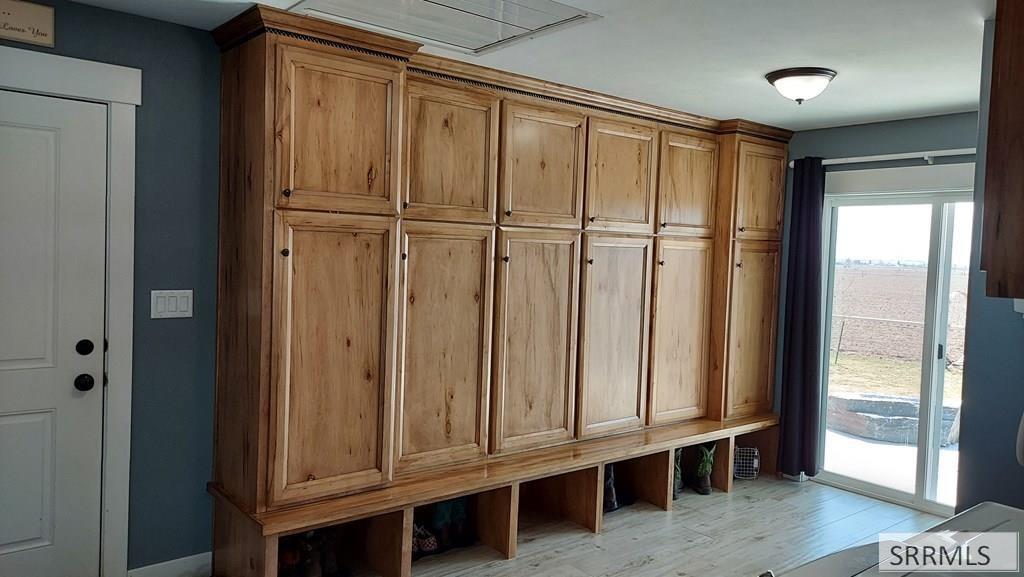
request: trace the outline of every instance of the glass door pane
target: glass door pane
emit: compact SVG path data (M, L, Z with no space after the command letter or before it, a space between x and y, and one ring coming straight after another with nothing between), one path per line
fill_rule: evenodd
M915 495L924 337L933 206L928 204L839 205L833 214L835 268L832 280L831 333L827 378L827 403L824 457L824 471L908 494Z
M942 379L943 383L938 400L941 405L939 439L939 454L935 500L942 504L953 506L956 502L961 401L963 373L965 329L968 289L968 280L972 240L973 202L963 202L948 205L953 222L949 261L950 267L947 294L939 296L947 300L947 316L944 329L946 334L940 336L940 342L944 342Z

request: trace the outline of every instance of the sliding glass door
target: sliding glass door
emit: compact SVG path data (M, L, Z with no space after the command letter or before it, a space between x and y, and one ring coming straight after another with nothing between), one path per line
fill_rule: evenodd
M825 343L822 364L825 387L822 434L823 481L945 514L955 502L964 323L971 235L971 205L969 191L937 193L841 194L826 196L825 234L827 270L825 277Z

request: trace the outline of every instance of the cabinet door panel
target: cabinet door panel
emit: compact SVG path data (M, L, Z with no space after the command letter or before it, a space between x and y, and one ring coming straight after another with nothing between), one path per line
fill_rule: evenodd
M727 419L769 411L773 401L773 393L778 297L778 279L780 263L779 244L775 242L737 241L735 249L735 264L730 312L726 414Z
M398 140L401 108L399 95L405 74L399 68L369 63L281 44L278 51L275 134L275 166L280 193L277 198L278 207L394 214L397 208L397 166L392 166L393 147Z
M275 214L274 341L272 407L272 504L280 504L361 489L382 483L390 478L390 436L393 391L392 348L395 233L394 219L282 212Z
M586 229L591 230L605 230L644 233L654 233L654 211L655 207L654 178L656 171L655 147L654 143L655 131L650 128L606 120L591 118L588 134L588 169L586 191Z
M713 235L716 203L718 145L716 140L679 133L663 132L660 164L660 179L658 196L659 232L663 234L683 234L709 237Z
M645 415L648 360L648 322L650 310L651 250L653 241L648 238L594 236L588 233L584 258L581 329L579 436L583 438L639 428Z
M652 335L650 410L648 423L654 425L703 416L707 413L707 401L712 241L708 239L681 240L658 239L658 265L655 269L655 290Z
M781 238L782 215L786 169L786 153L783 146L770 146L741 139L739 146L738 174L736 208L736 238L751 239L777 240Z
M398 401L399 412L397 472L460 462L482 456L486 451L486 417L489 386L493 257L493 229L489 227L405 222L402 231L403 268L400 307L400 347Z
M580 228L583 200L584 162L584 129L586 120L583 115L564 111L544 109L523 104L506 102L504 112L504 134L501 223L505 225L546 225L569 228Z
M415 218L493 223L496 198L497 174L498 99L486 93L448 88L417 80L409 82L408 145L408 174L403 209L404 216Z
M576 340L578 293L579 232L503 230L499 234L498 288L495 321L496 338L493 425L493 451L498 452L557 444L573 439L576 377Z

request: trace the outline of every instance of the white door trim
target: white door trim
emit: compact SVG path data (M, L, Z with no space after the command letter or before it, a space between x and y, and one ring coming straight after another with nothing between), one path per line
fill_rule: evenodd
M922 379L917 447L918 457L915 466L915 488L912 494L824 470L826 423L823 417L819 431L818 457L823 469L812 480L943 516L953 515L954 507L937 502L930 473L936 470L939 446L937 433L942 408L933 406L933 396L940 393L943 375L935 355L938 345L945 344L945 335L938 332L945 323L937 313L942 308L936 300L944 294L948 296L948 262L941 259L949 250L941 248L952 233L952 222L947 213L946 204L973 201L973 179L975 162L956 164L833 172L827 174L822 227L822 328L821 350L826 354L829 350L836 257L835 253L837 228L834 224L838 208L846 206L931 204L928 273L926 292L925 330L922 345ZM829 365L823 358L819 364L823 389L820 402L820 415L827 415Z
M106 334L108 342L106 358L107 384L104 389L103 465L101 536L101 576L106 577L123 577L127 576L129 468L130 457L133 327L135 171L135 122L136 106L141 105L142 70L65 57L49 53L0 46L0 89L97 102L108 105L107 238Z

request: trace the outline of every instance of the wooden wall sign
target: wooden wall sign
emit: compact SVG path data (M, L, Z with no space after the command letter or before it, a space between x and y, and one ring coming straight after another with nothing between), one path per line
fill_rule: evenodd
M0 38L50 47L54 46L54 7L16 0L0 0Z

